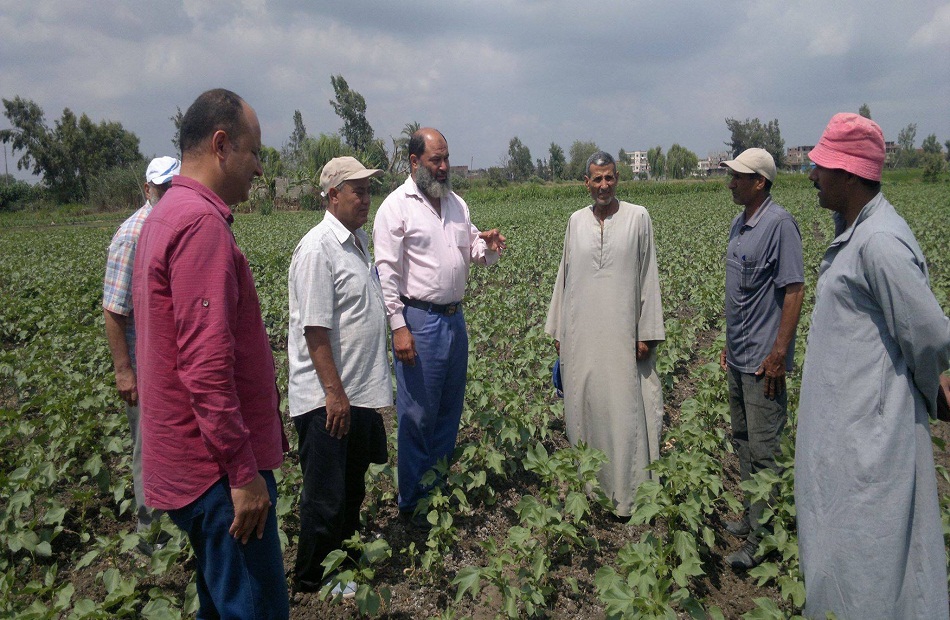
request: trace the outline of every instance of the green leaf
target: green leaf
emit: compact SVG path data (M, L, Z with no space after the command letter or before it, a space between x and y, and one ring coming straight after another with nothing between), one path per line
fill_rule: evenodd
M382 600L380 596L366 584L360 584L355 595L355 600L360 614L374 616L379 613L382 606Z
M147 620L180 620L181 614L172 608L168 601L164 599L152 599L143 606L141 613L143 618Z
M80 570L87 567L99 556L100 552L98 549L94 549L85 553L76 565L75 564L74 570Z
M369 564L375 564L381 560L386 559L392 556L392 550L386 539L378 538L364 545L362 551L366 559Z
M756 604L756 608L742 616L743 619L752 620L784 620L784 615L781 610L772 600L762 597L752 599Z
M479 568L474 566L468 566L460 569L455 578L452 582L457 588L455 599L456 604L460 601L466 593L470 593L470 595L474 600L479 592L480 588L481 572Z
M63 610L68 607L75 592L75 586L71 583L67 583L61 588L60 588L56 595L56 600L54 605L57 610Z
M338 548L337 550L331 551L322 562L321 564L324 568L324 576L334 573L339 567L348 557L346 552Z
M582 520L590 511L590 506L585 494L575 491L571 491L567 496L564 503L564 509L569 514L577 521Z

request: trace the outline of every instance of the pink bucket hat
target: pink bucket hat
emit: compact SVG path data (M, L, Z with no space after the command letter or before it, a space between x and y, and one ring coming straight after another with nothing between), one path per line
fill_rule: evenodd
M885 158L885 142L881 128L874 121L853 113L840 113L833 116L824 131L817 145L808 154L809 159L816 164L825 168L841 169L866 179L880 182Z

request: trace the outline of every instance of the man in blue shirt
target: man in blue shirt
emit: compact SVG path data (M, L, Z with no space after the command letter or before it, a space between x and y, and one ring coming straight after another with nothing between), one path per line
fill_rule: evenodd
M787 418L787 398L784 374L793 367L795 334L802 305L804 276L801 235L793 217L771 199L770 192L777 171L772 157L765 149L749 148L734 159L719 164L729 169L729 186L735 203L744 208L732 222L726 256L725 307L727 339L719 361L728 378L731 422L743 482L764 469L777 470L775 458L780 453L780 436ZM739 521L725 523L730 534L745 539L742 547L725 559L734 569L751 569L760 562L757 550L762 531L760 521L766 502L751 503L746 495L743 515Z

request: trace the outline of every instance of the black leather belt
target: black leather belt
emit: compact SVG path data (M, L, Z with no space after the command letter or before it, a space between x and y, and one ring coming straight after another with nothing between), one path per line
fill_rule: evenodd
M461 308L461 302L456 302L448 304L438 304L412 299L405 296L401 295L400 300L406 305L429 312L433 312L447 316L452 316Z

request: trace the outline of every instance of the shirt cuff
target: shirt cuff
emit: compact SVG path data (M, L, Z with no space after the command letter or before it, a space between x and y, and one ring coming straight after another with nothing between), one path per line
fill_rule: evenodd
M228 477L229 485L232 488L242 487L254 480L259 473L256 460L250 440L246 440L244 444L234 455L231 460L223 465Z
M389 320L391 330L394 331L401 328L406 326L406 322L402 312L400 311L393 315Z

